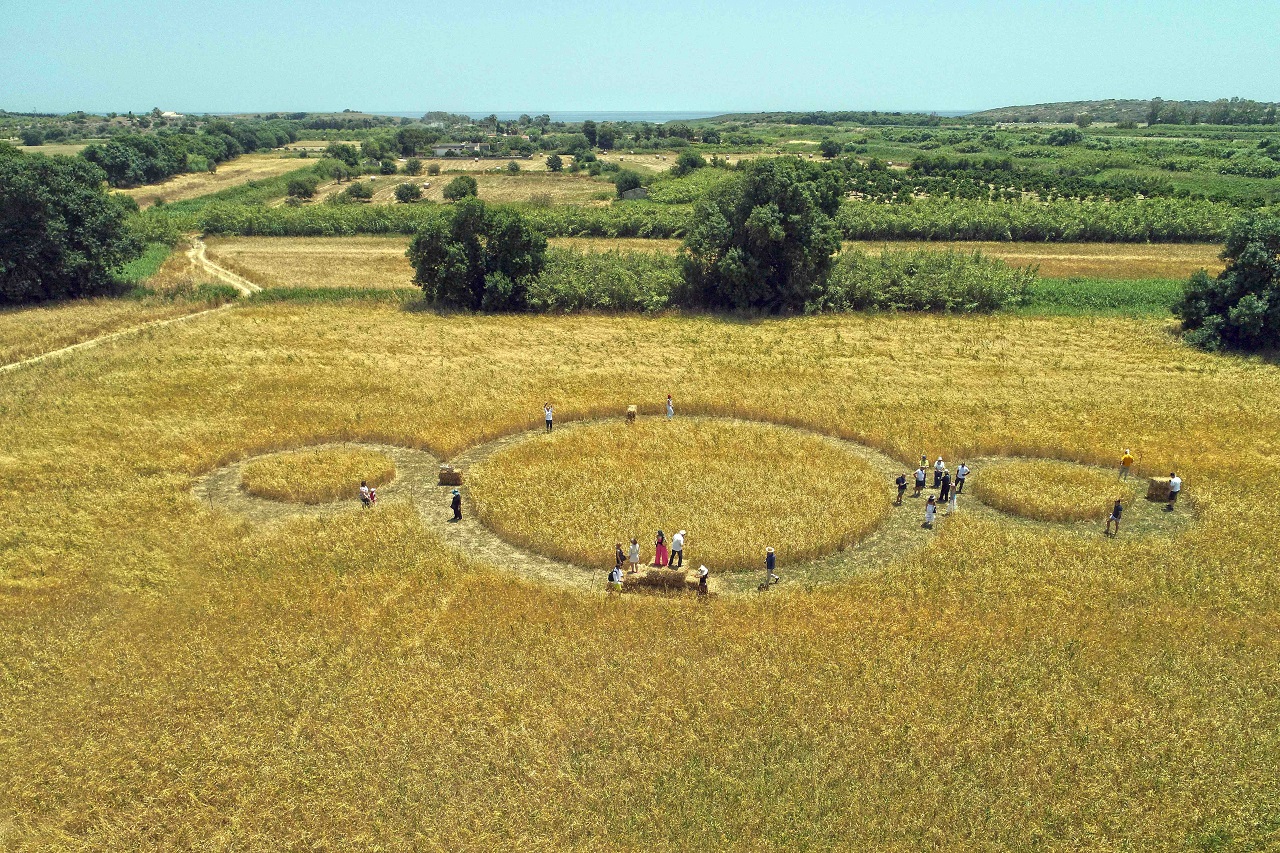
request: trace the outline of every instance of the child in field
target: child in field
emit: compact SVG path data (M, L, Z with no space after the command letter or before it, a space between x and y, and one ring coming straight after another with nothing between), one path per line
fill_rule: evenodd
M654 566L661 568L668 566L668 551L663 530L658 530L655 543L655 551Z
M630 573L637 573L640 559L640 550L637 539L633 537L630 542L629 555L629 569Z
M766 547L766 584L775 584L779 582L780 578L776 573L776 555L772 547Z
M549 434L552 430L553 426L553 408L551 403L547 402L544 406L545 431Z
M1104 534L1117 535L1123 510L1121 499L1117 499L1114 503L1111 513L1107 521L1107 525ZM1114 534L1112 534L1112 527L1114 524Z
M935 497L930 496L927 501L925 509L925 520L923 526L927 529L932 529L936 518L937 507Z
M376 505L377 499L377 495L376 488L370 487L369 492L369 506Z
M1122 456L1120 468L1120 479L1124 480L1128 479L1134 462L1134 458L1131 454L1130 449L1126 448Z
M897 487L897 494L895 504L901 506L907 486L907 477L905 471L896 478L895 483Z
M921 495L926 485L926 475L923 464L914 472L915 486L915 490L912 497L917 497Z
M370 490L367 484L367 481L362 481L359 489L360 499L364 508L368 508L371 504L370 497Z

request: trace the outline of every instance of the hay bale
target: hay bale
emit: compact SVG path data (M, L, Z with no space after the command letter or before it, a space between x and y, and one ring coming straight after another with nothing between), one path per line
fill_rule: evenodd
M1147 496L1148 501L1167 502L1170 496L1170 478L1164 477L1160 478L1152 478L1150 481Z
M439 485L444 486L458 486L462 484L462 471L454 468L451 464L442 464L439 469Z
M684 569L651 568L646 571L625 577L624 586L628 584L635 586L663 589L680 589L685 586L688 572Z

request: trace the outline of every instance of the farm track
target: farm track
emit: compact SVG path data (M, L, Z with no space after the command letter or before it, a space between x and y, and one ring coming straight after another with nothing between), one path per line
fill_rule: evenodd
M212 308L201 309L184 315L155 320L82 341L8 364L0 365L0 373L13 371L61 356L96 347L102 344L173 324L192 320L229 310L236 306L237 302L229 302ZM222 267L207 257L205 243L196 236L186 254L194 268L213 276L217 279L234 287L243 296L250 296L263 290L259 285Z
M464 485L464 519L454 523L448 508L452 487L437 485L437 467L442 460L427 451L376 443L340 442L308 446L304 449L362 449L386 453L396 464L396 477L380 490L380 502L409 500L426 527L454 550L520 577L578 589L603 589L604 568L586 567L533 552L506 540L482 522ZM918 498L907 498L901 506L893 506L887 518L859 542L828 555L779 568L784 581L777 591L800 591L881 569L932 543L935 534L921 526L924 500L938 491L930 487ZM356 497L321 505L281 502L249 495L240 486L242 469L253 457L247 457L197 478L191 491L201 502L259 522L281 521L295 516L324 517L337 512L361 511ZM1157 505L1137 500L1128 519L1127 536L1171 536L1194 519L1194 501L1189 501L1188 510L1171 516L1160 511ZM1007 523L1053 528L1069 535L1092 537L1102 535L1098 522L1046 522L1003 513L966 494L957 512L998 518ZM468 448L448 460L465 473L497 453L526 442L538 441L544 434L540 428L509 435ZM891 478L909 467L870 447L819 433L823 439L855 452L885 478L885 500L889 500ZM759 572L731 572L712 575L712 591L742 595L753 592L764 575ZM580 428L602 419L589 419L561 425L559 430ZM780 429L811 435L816 433L798 427L770 424ZM939 527L948 524L946 506L939 504ZM981 476L980 467L996 458L974 459L976 476ZM1145 491L1148 480L1134 476L1133 481ZM700 558L696 555L688 561L695 566Z

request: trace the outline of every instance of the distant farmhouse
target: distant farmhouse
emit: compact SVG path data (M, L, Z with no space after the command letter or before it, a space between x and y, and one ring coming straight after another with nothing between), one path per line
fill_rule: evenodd
M435 157L476 155L487 154L491 151L490 143L475 143L460 142L456 143L441 143L434 146L433 150Z

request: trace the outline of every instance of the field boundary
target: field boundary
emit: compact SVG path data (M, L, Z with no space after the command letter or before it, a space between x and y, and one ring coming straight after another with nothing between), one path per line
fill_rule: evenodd
M195 267L234 287L243 296L250 296L262 292L263 288L250 280L219 265L207 256L207 247L202 238L198 235L192 238L192 245L187 251L187 256Z

